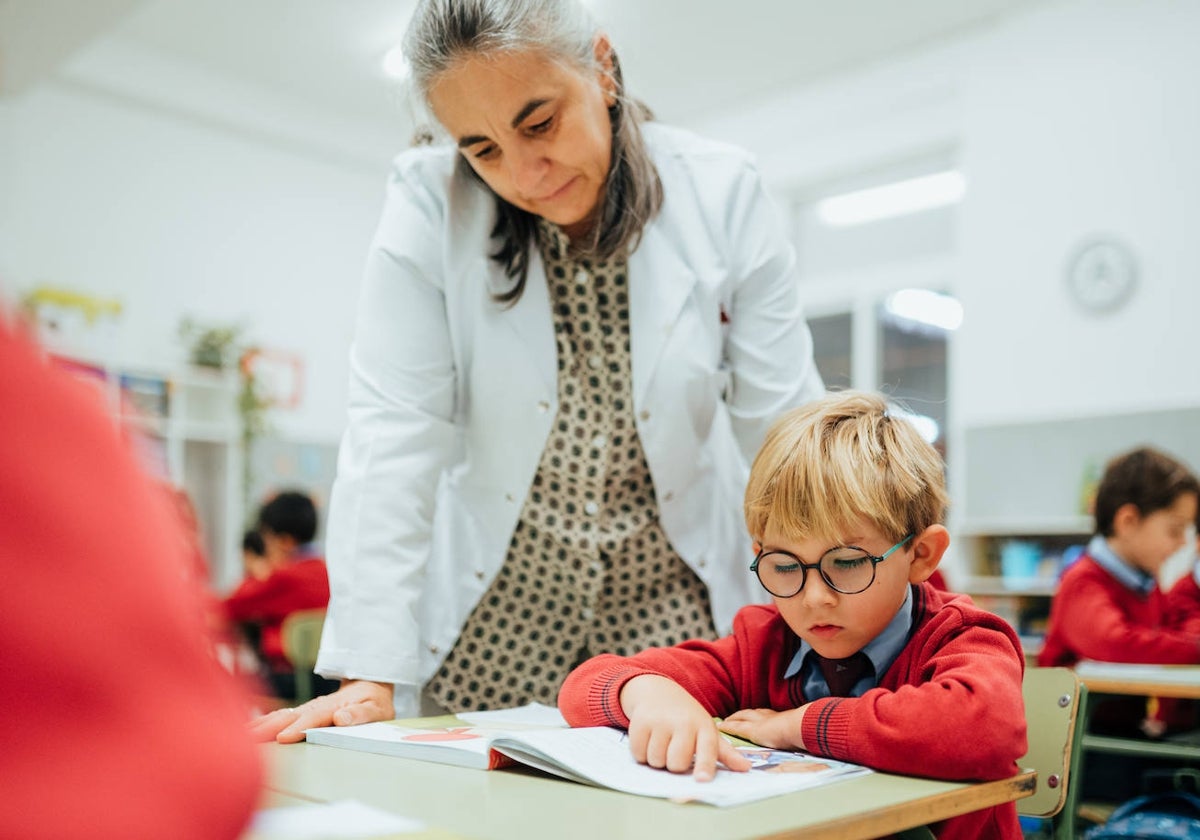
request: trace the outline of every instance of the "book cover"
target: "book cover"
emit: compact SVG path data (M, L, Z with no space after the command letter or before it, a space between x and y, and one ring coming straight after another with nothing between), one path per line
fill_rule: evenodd
M637 763L632 756L625 731L607 727L570 728L554 723L551 715L523 709L373 723L350 727L325 727L306 731L308 742L481 769L496 769L518 762L573 781L639 795L727 807L827 784L872 772L867 768L813 755L749 746L736 747L751 759L752 769L744 774L720 768L712 782L698 782L689 774L676 774Z

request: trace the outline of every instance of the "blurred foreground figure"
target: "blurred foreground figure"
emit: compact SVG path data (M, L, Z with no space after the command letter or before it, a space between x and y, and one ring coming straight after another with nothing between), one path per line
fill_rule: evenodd
M0 563L3 567L4 607L0 612L0 658L8 676L0 708L7 725L0 739L0 769L5 807L0 810L0 838L171 838L175 840L235 838L243 831L257 799L261 777L260 761L246 732L247 701L229 675L216 662L205 631L202 602L168 498L144 475L92 391L46 363L31 343L0 318Z

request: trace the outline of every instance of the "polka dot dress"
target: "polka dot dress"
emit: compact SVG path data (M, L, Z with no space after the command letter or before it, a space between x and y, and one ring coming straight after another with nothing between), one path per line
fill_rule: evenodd
M628 655L647 647L671 645L690 638L715 637L707 588L675 552L659 524L654 487L633 419L626 261L622 258L596 262L568 257L566 235L548 222L539 223L538 242L547 269L558 349L558 412L501 570L465 623L459 639L427 687L427 694L447 709L457 711L498 708L535 701L554 705L563 678L584 658L604 651Z

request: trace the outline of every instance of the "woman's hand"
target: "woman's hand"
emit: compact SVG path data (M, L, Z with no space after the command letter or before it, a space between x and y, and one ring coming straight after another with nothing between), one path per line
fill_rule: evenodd
M393 701L393 684L347 679L336 692L315 698L296 708L281 709L261 716L251 723L251 732L256 740L265 741L275 740L281 743L292 743L304 740L304 729L331 725L344 726L394 718Z
M658 675L642 675L632 679L621 688L620 703L630 721L628 732L633 757L640 763L677 773L692 771L696 781L709 781L714 778L718 761L731 770L747 771L752 763L720 735L711 716L696 700L674 681Z
M741 710L725 718L718 726L721 731L769 748L787 750L806 750L802 736L802 725L807 705L795 709L779 712L767 709L751 709Z

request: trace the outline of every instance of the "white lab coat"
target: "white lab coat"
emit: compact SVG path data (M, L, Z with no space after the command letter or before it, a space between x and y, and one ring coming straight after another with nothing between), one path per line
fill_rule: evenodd
M431 676L456 640L459 630L501 566L556 411L556 348L544 267L534 246L525 291L516 306L501 309L488 295L509 282L491 259L495 200L480 184L455 171L456 150L424 147L402 153L395 162L383 215L370 250L351 365L349 416L331 499L326 544L332 594L317 670L324 675L397 683L397 712L416 714L416 688ZM663 183L665 203L628 259L633 411L656 489L662 525L674 548L708 586L718 631L727 631L738 607L764 597L748 565L752 556L741 510L748 466L769 424L781 411L822 395L824 388L812 360L811 338L801 312L794 254L783 221L765 195L757 172L745 152L651 123L644 132Z

